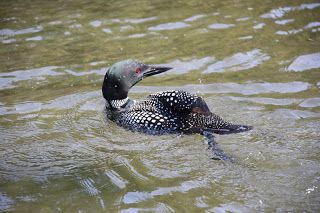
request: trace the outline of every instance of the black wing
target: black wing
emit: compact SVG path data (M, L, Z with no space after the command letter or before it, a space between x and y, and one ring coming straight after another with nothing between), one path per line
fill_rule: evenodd
M151 100L155 101L156 105L155 106L161 111L167 111L171 113L171 114L175 114L178 113L179 115L184 114L188 114L194 112L205 113L209 113L210 111L207 105L203 99L202 98L184 91L179 91L171 90L169 91L165 91L153 94L151 94L148 98Z

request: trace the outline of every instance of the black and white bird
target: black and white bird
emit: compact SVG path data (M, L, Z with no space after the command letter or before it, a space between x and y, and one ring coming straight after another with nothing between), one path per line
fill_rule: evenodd
M237 133L251 130L252 126L233 124L224 120L216 114L212 113L204 100L198 96L185 91L177 90L164 91L149 95L145 100L139 101L131 100L128 96L129 89L146 77L162 73L172 68L154 65L148 65L138 61L132 60L125 60L114 64L109 68L105 75L102 90L103 95L107 102L108 117L119 125L133 131L137 131L152 134L179 133L191 134L196 133L206 135L214 133L219 134L226 134Z

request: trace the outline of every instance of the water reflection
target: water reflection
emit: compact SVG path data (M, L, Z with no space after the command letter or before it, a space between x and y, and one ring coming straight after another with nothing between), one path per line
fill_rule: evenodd
M225 29L230 28L235 26L234 24L230 24L218 23L214 23L216 24L212 24L207 27L210 29Z
M201 69L211 62L215 61L215 58L213 57L203 57L205 58L187 60L187 61L176 60L166 64L165 65L173 68L169 71L162 74L164 75L173 74L185 74L193 70L196 70Z
M128 181L123 179L116 171L112 170L108 171L105 172L105 173L110 179L112 183L121 189L125 188L128 183Z
M297 110L281 109L277 109L270 115L276 117L279 119L294 119L294 120L306 118L320 118L320 113L310 112L312 111L301 110Z
M236 21L239 22L246 21L251 19L251 17L243 17L241 18L237 18Z
M121 32L124 32L125 31L134 29L134 27L130 25L124 25L126 26L121 26L120 29Z
M141 38L146 36L146 34L132 34L127 37L129 38Z
M141 1L94 1L89 3L81 1L66 1L60 6L52 2L0 1L2 13L0 35L0 211L25 212L190 212L260 212L269 211L316 212L319 208L319 134L320 130L319 67L318 35L320 31L319 16L320 2L295 3L289 1L258 3L254 1L226 3L215 1L172 1L168 3ZM149 93L171 89L180 89L199 94L206 100L210 109L228 120L254 125L255 129L248 133L216 137L217 141L224 150L238 159L239 163L230 165L223 162L209 160L212 154L207 148L206 139L199 135L175 135L153 136L130 132L107 120L104 113L104 102L100 89L103 77L110 64L128 58L138 59L148 63L163 64L173 67L171 71L148 79L133 88L130 98L140 100Z
M104 28L103 31L103 32L108 33L112 33L112 30L108 28Z
M183 28L189 27L190 25L183 22L172 22L174 23L169 23L161 24L154 26L148 28L149 30L154 31L171 30L173 30Z
M71 34L71 32L67 31L65 31L64 34L66 36L70 36Z
M90 22L90 25L94 27L100 27L102 23L103 22L99 20L95 20L95 21Z
M320 98L308 98L310 99L306 99L298 105L301 107L308 107L306 108L319 107L320 105Z
M317 27L320 27L320 22L311 22L304 27L306 29Z
M11 38L13 39L8 39L2 40L3 45L4 44L8 44L16 42L16 39Z
M259 23L254 26L252 27L255 29L261 29L267 24L263 23Z
M260 49L256 49L245 53L237 53L233 55L230 57L228 57L221 61L219 61L213 64L208 66L208 67L203 73L221 72L228 71L237 71L249 69L254 67L270 59L270 58L271 57L264 53L262 53Z
M204 14L198 14L200 15L195 15L191 17L185 19L184 21L188 22L192 22L200 19L206 17L206 15Z
M176 192L180 192L184 193L189 191L195 188L204 187L207 185L206 181L202 180L189 180L191 181L186 181L181 183L179 186L169 187L161 187L153 191L149 192L129 192L125 194L122 201L126 204L129 204L141 202L150 199L154 198L154 197L173 193Z
M0 35L1 37L8 36L8 37L24 34L28 34L40 32L44 29L43 28L42 26L35 26L37 27L32 27L18 30L6 29L1 29L0 31Z
M229 93L233 93L247 95L261 94L270 93L284 93L282 94L290 93L294 93L301 92L307 90L311 87L311 84L304 82L291 82L287 83L246 83L242 84L234 83L221 83L201 85L187 85L179 87L166 86L165 88L169 90L175 90L180 89L185 90L191 92L197 91L198 93L209 94ZM153 92L158 92L164 89L162 87L150 86L137 86L132 89L132 92L142 92L146 91Z
M40 111L42 107L41 108L42 104L40 103L23 103L15 105L14 113L25 114L25 113L29 113L33 112Z
M245 207L244 206L234 202L235 203L222 204L221 206L217 207L215 207L209 210L210 211L218 213L223 212L229 212L240 213L249 211L249 209ZM260 199L261 203L263 202Z
M4 194L0 192L0 211L7 211L11 210L12 205L15 203L14 200L13 200Z
M162 203L158 203L155 207L151 208L132 208L124 209L119 212L124 213L131 213L148 212L174 212L174 209L169 206L166 204Z
M148 22L153 21L157 19L157 17L148 17L144 18L130 18L132 19L127 18L123 21L133 24L138 24Z
M4 44L8 44L16 42L16 39L11 37L19 36L17 35L30 34L35 33L43 31L43 27L41 26L36 26L38 27L33 27L19 30L5 29L0 29L0 41ZM34 40L32 39L38 40L42 40L42 36L34 36L36 37L33 37L26 39L28 42L28 39Z
M264 13L266 14L261 15L261 18L269 18L274 19L281 18L287 14L287 13L298 10L304 10L308 9L310 10L314 9L318 7L320 7L320 3L310 3L306 4L301 4L300 6L282 7L276 9L272 9L269 13Z
M240 40L248 40L253 39L253 36L251 35L247 36L245 36L237 38Z
M317 68L320 68L320 53L312 53L314 54L309 54L300 56L295 59L289 66L287 69L288 71L292 71L299 72Z
M59 25L63 24L63 22L59 20L55 20L57 21L52 21L47 24L51 25Z
M45 76L55 76L60 75L62 74L54 70L60 67L57 66L47 66L49 67L45 67L27 70L22 70L11 72L1 72L0 75L0 83L1 89L4 89L16 87L13 83L25 80L29 80L33 78L35 78L38 80L45 80Z
M292 29L294 30L283 31L279 31L275 32L275 34L280 35L289 35L296 34L304 31L302 30L304 29Z
M81 185L85 190L88 194L92 196L100 194L100 192L94 185L94 183L95 185L94 180L90 179L92 178L86 178L88 179L84 179L79 181Z
M34 36L36 37L32 37L26 38L26 41L39 41L43 40L43 37L41 36Z
M279 25L286 25L286 24L294 22L294 19L284 19L280 20L276 20L275 23Z
M302 102L302 100L300 99L284 99L266 98L258 98L240 97L229 97L233 100L249 102L252 102L260 104L269 105L283 106L287 105L296 104Z

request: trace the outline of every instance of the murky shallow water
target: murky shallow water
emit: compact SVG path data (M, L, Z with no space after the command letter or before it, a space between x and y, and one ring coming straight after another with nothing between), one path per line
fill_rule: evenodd
M213 212L298 211L317 212L320 207L320 154L319 136L320 128L320 62L320 3L313 1L266 1L262 3L254 1L106 1L73 1L49 2L27 1L2 1L0 9L0 61L0 211L31 212L194 212ZM254 131L237 135L218 136L217 141L224 150L239 160L234 164L210 160L211 153L207 150L206 140L199 135L183 136L174 135L152 136L129 132L106 120L103 112L104 102L100 90L104 73L110 64L126 58L140 59L148 63L167 64L176 68L165 74L144 80L132 90L131 97L141 99L151 92L180 88L203 96L212 110L229 120L255 126Z

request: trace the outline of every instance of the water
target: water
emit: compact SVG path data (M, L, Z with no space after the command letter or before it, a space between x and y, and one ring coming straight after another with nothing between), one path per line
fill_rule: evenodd
M63 1L59 2L19 1L0 1L0 139L0 212L122 212L251 212L264 211L271 212L294 211L317 212L320 207L320 140L320 100L319 96L320 80L320 24L320 2L314 1L248 1ZM255 126L253 131L235 135L217 136L217 140L223 150L237 159L235 164L210 160L211 154L207 149L206 140L199 135L182 136L176 135L152 136L129 132L106 120L103 110L104 102L100 90L104 73L112 63L129 58L140 59L147 63L164 64L175 67L171 71L145 80L134 87L129 96L140 100L149 93L169 89L183 89L200 95L205 98L212 111L231 121Z

